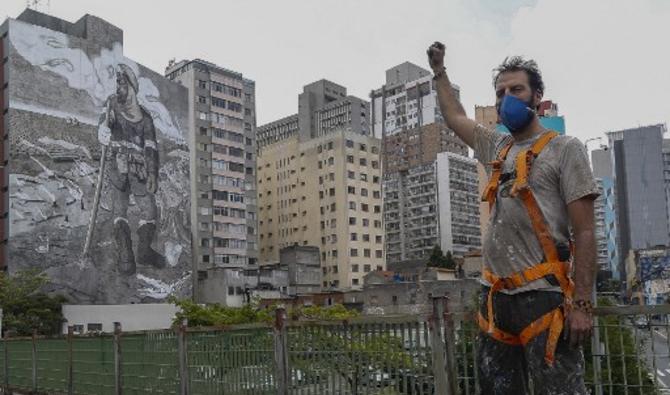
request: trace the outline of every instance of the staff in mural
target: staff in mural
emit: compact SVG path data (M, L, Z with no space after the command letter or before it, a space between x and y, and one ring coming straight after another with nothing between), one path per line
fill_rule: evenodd
M107 99L98 129L98 139L103 146L100 170L101 175L96 193L89 232L85 248L87 253L95 223L105 165L109 166L108 176L113 202L113 230L118 256L119 272L130 276L136 272L136 263L147 264L160 268L165 267L165 258L150 247L157 232L158 211L155 196L158 186L159 155L155 127L150 113L138 103L137 95L139 87L137 77L131 68L124 64L119 64L116 68L116 92ZM128 219L128 212L131 196L139 210L138 243L135 255L133 248L131 228Z

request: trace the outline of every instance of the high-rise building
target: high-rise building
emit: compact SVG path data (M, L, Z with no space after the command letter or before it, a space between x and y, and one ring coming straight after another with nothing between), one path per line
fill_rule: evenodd
M314 246L319 248L322 274L322 287L328 289L362 288L364 275L371 271L384 269L384 234L382 224L382 214L380 141L369 135L368 128L363 125L367 121L368 103L346 94L346 90L337 84L323 80L306 86L299 100L299 114L259 127L259 153L257 166L258 184L260 259L261 264L273 264L279 262L281 249L292 246Z
M302 141L312 138L324 136L332 131L339 130L350 131L357 134L370 135L369 116L369 103L354 96L347 95L346 88L327 80L322 80L303 86L303 92L298 95L298 113L260 126L257 133L257 144L259 149L290 137L299 134Z
M411 168L436 161L438 152L451 152L468 157L468 147L454 132L443 124L433 123L401 131L389 136L385 136L382 142L382 157L384 174L389 174L401 171L406 171Z
M435 123L444 125L444 120L438 105L437 96L432 79L432 72L408 62L405 62L386 71L386 82L382 87L371 92L371 123L374 136L380 139L384 136L391 136L400 132ZM457 95L459 94L459 89L456 85L452 85Z
M665 185L662 147L663 143L663 135L666 129L665 125L657 124L607 133L609 146L613 153L617 215L617 229L619 236L618 245L623 277L630 281L636 274L626 272L625 260L637 251L669 246L670 242Z
M611 150L606 147L591 151L591 161L594 175L598 183L600 194L594 203L597 226L596 232L599 249L598 255L600 267L608 270L612 273L612 277L617 280L621 280L617 230L616 203L616 197L614 185L614 175L612 165ZM607 263L605 268L602 260L605 252Z
M405 62L386 71L386 84L371 93L372 107L372 122L374 134L382 138L384 193L385 203L384 216L387 239L387 262L392 263L408 260L426 260L434 247L439 246L444 250L461 255L471 249L479 248L481 244L477 209L473 210L462 203L460 197L478 193L466 182L461 182L454 177L469 177L472 170L477 178L473 160L468 159L468 147L444 124L430 72L409 62ZM473 230L469 224L472 218L478 218ZM460 210L467 218L459 217ZM459 93L458 87L454 85L455 93Z
M670 139L664 139L662 147L663 163L663 170L665 193L666 198L667 214L668 222L670 225Z
M448 251L461 256L471 250L481 249L481 236L479 218L478 180L475 160L452 152L439 152L435 160L400 171L385 174L383 187L384 195L384 215L386 234L386 254L388 263L395 263L408 260L427 260L435 246L440 246L443 251Z
M124 55L124 33L120 28L92 15L85 15L74 23L28 9L15 19L8 19L0 25L0 59L4 60L0 72L0 135L4 136L0 157L2 175L0 179L1 224L0 269L12 272L35 268L49 276L50 290L67 296L71 303L98 304L120 304L164 301L170 293L182 298L191 296L191 248L189 155L188 90Z
M256 190L256 137L255 83L238 73L199 59L170 62L166 70L166 77L187 87L189 94L189 126L195 132L190 136L191 156L191 194L193 201L191 208L195 276L194 283L196 302L222 302L226 296L224 287L219 286L221 276L214 276L212 272L224 268L243 268L256 264L258 260Z

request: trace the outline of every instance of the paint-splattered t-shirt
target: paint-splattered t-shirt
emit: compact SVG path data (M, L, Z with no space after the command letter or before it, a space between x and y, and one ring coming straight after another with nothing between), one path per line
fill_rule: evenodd
M589 164L585 147L577 138L569 136L557 136L546 146L533 163L529 179L529 184L543 213L554 239L561 249L567 249L570 235L567 205L576 200L587 196L594 198L598 196L598 190ZM505 277L528 268L543 261L543 251L533 228L525 206L519 197L513 198L508 195L515 179L514 162L518 152L530 148L540 135L531 139L513 144L504 163L497 198L491 213L488 228L483 239L483 251L484 265L496 275ZM488 164L497 158L499 153L513 137L490 130L481 125L476 125L474 132L474 149L476 157L485 165L490 177L491 168ZM520 288L502 291L511 294L531 290L561 291L543 278Z

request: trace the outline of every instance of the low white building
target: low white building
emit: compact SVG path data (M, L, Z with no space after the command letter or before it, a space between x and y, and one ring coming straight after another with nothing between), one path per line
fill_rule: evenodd
M114 305L62 305L62 311L65 321L62 326L62 333L67 334L68 326L74 326L75 334L84 334L90 332L114 332L114 322L120 322L123 332L167 329L171 327L176 314L180 309L172 304L161 303L159 304L136 304Z

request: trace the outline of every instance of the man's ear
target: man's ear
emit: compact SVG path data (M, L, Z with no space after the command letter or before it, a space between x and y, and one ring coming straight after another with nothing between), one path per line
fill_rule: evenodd
M543 92L539 91L534 91L533 93L534 109L537 110L542 100L543 96Z

